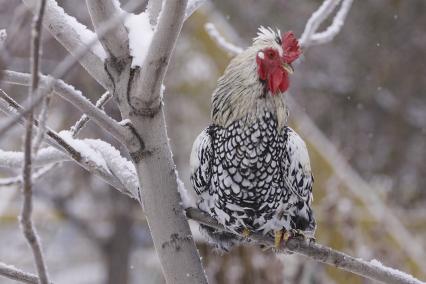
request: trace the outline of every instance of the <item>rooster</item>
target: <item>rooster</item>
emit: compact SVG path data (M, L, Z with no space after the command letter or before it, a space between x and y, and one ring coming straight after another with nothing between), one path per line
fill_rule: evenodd
M255 231L275 237L275 245L278 249L284 240L296 235L313 238L316 225L311 207L313 178L306 145L296 132L287 126L288 111L285 96L289 83L289 77L293 72L292 63L302 54L297 40L291 31L281 35L279 31L261 27L251 46L234 58L218 81L217 86L212 96L212 124L202 131L194 142L190 159L191 174L190 178L198 198L197 204L199 209L209 214L232 233L220 231L201 225L202 231L210 241L219 249L227 251Z

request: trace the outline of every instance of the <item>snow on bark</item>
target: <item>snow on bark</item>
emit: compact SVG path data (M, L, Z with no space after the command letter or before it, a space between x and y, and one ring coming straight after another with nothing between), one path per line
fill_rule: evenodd
M383 265L379 260L374 259L370 261L370 264L376 267L381 270L385 271L391 275L395 278L408 283L419 284L426 283L421 281L420 281L411 275L396 269Z
M150 23L149 16L147 12L143 12L139 14L129 14L126 18L125 25L128 30L130 55L133 57L132 66L133 67L137 66L141 67L143 63L145 58L154 33L154 27Z
M67 26L73 28L80 37L81 41L86 44L92 41L97 35L87 27L81 23L74 17L67 14L62 7L58 5L56 1L52 0L48 0L47 10L56 10L60 18L65 21ZM91 51L104 61L107 57L106 53L99 42L92 46ZM46 12L49 13L49 11Z
M120 152L115 148L111 145L104 141L97 139L84 139L83 141L91 148L98 153L101 154L106 163L108 168L112 173L113 175L117 177L124 186L128 192L131 197L137 199L141 204L141 199L139 191L139 183L135 168L132 162L121 156Z

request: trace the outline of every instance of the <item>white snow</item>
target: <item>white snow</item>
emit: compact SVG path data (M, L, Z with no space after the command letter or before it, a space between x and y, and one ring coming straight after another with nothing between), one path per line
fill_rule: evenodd
M116 177L123 185L132 197L139 200L139 182L134 165L128 160L126 158L122 157L119 151L107 142L97 139L73 139L70 131L61 131L59 134L64 140L72 146L90 163L92 163L96 166L101 168L105 171Z
M52 163L56 162L70 160L65 155L58 150L52 147L48 147L40 150L37 156L33 161L33 166L38 167L46 165ZM23 152L5 151L0 149L0 167L11 168L21 168L23 162L24 156Z
M56 10L54 14L59 13L62 21L66 22L67 25L72 27L80 37L85 44L89 44L97 35L92 31L82 24L75 18L67 14L62 7L58 5L56 1L49 1L47 8L52 10ZM107 54L101 45L99 41L91 47L92 52L99 56L103 60L107 59Z
M396 269L388 267L383 265L379 260L374 259L370 261L370 264L395 276L401 279L403 279L411 283L425 283L421 281L406 273Z
M129 14L126 18L125 25L129 32L129 42L130 54L133 58L132 67L138 66L141 67L144 61L150 44L154 33L154 27L150 25L149 16L147 12L143 12L139 14Z
M184 184L180 178L179 179L178 171L175 169L176 178L178 187L178 190L180 194L182 202L182 205L184 208L195 207L195 202L192 197L188 192Z
M72 133L69 131L64 131L66 130L59 132L59 136L66 142L78 151L85 160L90 163L94 163L94 166L99 167L106 170L108 172L109 172L106 161L105 160L101 154L94 149L91 148L88 144L83 141L85 140L76 139L72 138Z
M84 139L83 141L92 149L102 156L105 162L108 169L113 175L117 177L124 186L131 194L133 198L139 200L139 182L134 165L130 161L123 157L121 155L119 151L111 145L104 141L97 139Z

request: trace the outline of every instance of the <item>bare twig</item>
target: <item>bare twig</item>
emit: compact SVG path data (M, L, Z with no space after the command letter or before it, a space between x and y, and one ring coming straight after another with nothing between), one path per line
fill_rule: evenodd
M353 257L325 246L310 242L297 238L291 238L285 245L285 249L305 256L315 260L358 275L387 284L425 284L425 283L409 275L397 270L389 268L380 264L376 261L368 262L358 258ZM205 213L195 208L187 208L186 211L188 218L210 227L231 233L218 223L211 217ZM263 245L270 247L274 247L274 241L272 237L265 236L261 233L249 235L249 239Z
M82 129L86 126L87 122L89 122L90 118L90 117L85 114L83 114L77 122L72 126L70 130L72 134L73 137L75 138ZM107 91L98 99L95 105L98 109L103 109L104 105L112 98L112 94Z
M39 120L39 125L38 130L33 143L33 150L34 156L36 156L45 136L47 119L48 117L48 111L51 99L51 94L48 94L44 99L42 105L41 111L40 112L38 122Z
M31 215L33 207L32 198L32 141L33 119L33 111L30 111L26 117L26 127L24 147L23 183L23 203L20 217L20 221L23 233L32 251L38 274L41 284L47 284L49 283L47 271L41 247L41 244L32 221ZM31 65L32 80L30 94L30 102L38 88L39 78L40 45L41 39L41 30L46 0L41 0L39 3L38 13L34 16L32 32Z
M33 284L40 284L39 279L36 275L29 273L23 271L14 267L0 262L0 275L10 279L24 283Z

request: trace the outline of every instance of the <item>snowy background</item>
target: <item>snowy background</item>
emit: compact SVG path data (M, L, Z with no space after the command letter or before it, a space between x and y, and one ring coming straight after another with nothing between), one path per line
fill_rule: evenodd
M291 95L342 157L337 157L324 151L324 142L310 132L301 135L308 143L315 178L314 193L314 208L318 222L317 238L319 242L365 259L378 259L383 263L408 272L422 279L426 279L426 154L426 35L426 2L422 0L355 1L341 32L331 43L306 50L303 62L297 66L291 82ZM57 283L164 283L144 216L136 202L108 187L104 182L68 162L54 169L36 184L34 218L42 239L50 274ZM194 14L184 25L166 80L165 100L168 129L180 177L189 186L188 160L192 142L196 136L209 122L210 97L216 82L231 58L212 41L204 29L206 23L213 22L226 38L240 45L251 41L260 25L278 27L283 31L291 29L300 36L308 18L322 1L278 0L265 1L243 0L217 0L214 7L209 4ZM253 247L240 247L225 255L219 255L203 242L195 225L194 232L199 242L199 248L211 283L370 283L364 279L294 255L275 258L272 253ZM31 253L20 232L17 220L22 199L17 187L0 187L0 260L20 267L28 271L34 271ZM21 10L19 0L0 0L0 29L6 28L9 34L4 65L9 69L24 72L29 71L30 13ZM82 114L61 99L53 97L48 125L55 130L68 129ZM80 66L76 66L62 79L74 85L94 102L104 91ZM45 31L43 42L42 71L49 74L68 53ZM92 29L84 0L57 1L67 12ZM0 138L0 149L21 150L23 129L17 127ZM104 139L120 149L120 145L90 122L80 137ZM7 85L0 85L17 100L22 101L27 94L27 88ZM291 124L297 128L300 113L290 108ZM109 103L105 110L118 120L119 112L113 103ZM343 157L352 168L341 170L335 160ZM19 172L0 167L0 177L9 177ZM16 14L25 13L22 21L16 21ZM0 283L15 283L1 278ZM144 11L144 2L137 11ZM10 40L11 30L17 31Z

